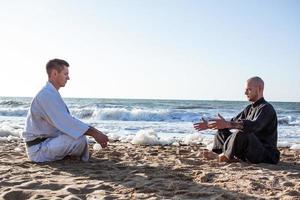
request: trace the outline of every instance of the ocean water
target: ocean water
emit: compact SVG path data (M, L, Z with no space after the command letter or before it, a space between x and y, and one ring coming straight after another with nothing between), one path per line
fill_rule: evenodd
M220 113L228 119L238 114L250 102L234 101L212 101L190 100L147 100L125 99L95 99L73 98L66 98L65 101L72 115L108 134L110 138L128 141L134 139L138 141L138 136L148 136L148 143L153 143L155 138L166 143L171 142L188 140L191 142L200 138L204 139L208 143L212 141L214 131L209 130L198 133L193 128L193 123L198 122L201 117L214 118ZM0 97L0 140L9 140L19 138L24 126L25 120L32 98L16 97ZM290 146L300 144L300 103L294 102L271 102L277 112L279 125L278 129L279 137L279 146Z

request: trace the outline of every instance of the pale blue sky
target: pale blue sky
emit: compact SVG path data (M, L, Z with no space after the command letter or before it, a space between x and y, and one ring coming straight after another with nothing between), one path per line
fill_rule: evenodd
M300 0L253 0L249 1L217 0L180 0L108 0L104 1L98 0L38 0L34 1L0 0L0 53L1 57L0 74L0 96L34 96L47 80L45 65L48 60L54 58L66 59L70 64L70 74L71 78L66 87L60 90L62 96L67 97L128 98L222 100L246 100L244 93L245 80L255 75L261 76L266 82L265 98L274 101L300 101Z

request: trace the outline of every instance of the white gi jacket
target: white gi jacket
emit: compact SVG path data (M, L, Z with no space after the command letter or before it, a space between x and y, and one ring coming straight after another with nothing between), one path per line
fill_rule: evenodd
M26 141L31 141L37 138L49 138L41 143L27 148L27 153L30 160L37 162L41 162L57 160L61 159L67 155L74 155L81 156L81 160L88 160L89 157L86 137L83 134L89 129L88 125L71 116L67 107L59 93L53 85L49 81L47 83L32 101L30 109L28 112L27 118L22 136Z

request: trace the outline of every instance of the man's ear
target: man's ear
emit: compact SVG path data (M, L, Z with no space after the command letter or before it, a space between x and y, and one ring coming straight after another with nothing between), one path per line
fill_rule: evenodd
M52 72L52 76L56 77L58 73L57 70L53 69Z
M262 86L257 87L259 88L259 92L262 93L264 88L262 87L264 86Z
M49 78L53 78L57 76L58 72L54 69L50 72L50 74Z

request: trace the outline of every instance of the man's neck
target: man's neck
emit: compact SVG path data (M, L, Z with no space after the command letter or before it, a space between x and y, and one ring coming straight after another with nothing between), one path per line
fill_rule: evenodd
M59 84L57 84L52 80L47 80L56 88L57 91L61 88L57 85Z
M262 95L261 97L256 100L257 101L252 102L252 106L254 106L254 107L259 104L260 104L259 101L260 103L263 98L264 100L264 97Z

